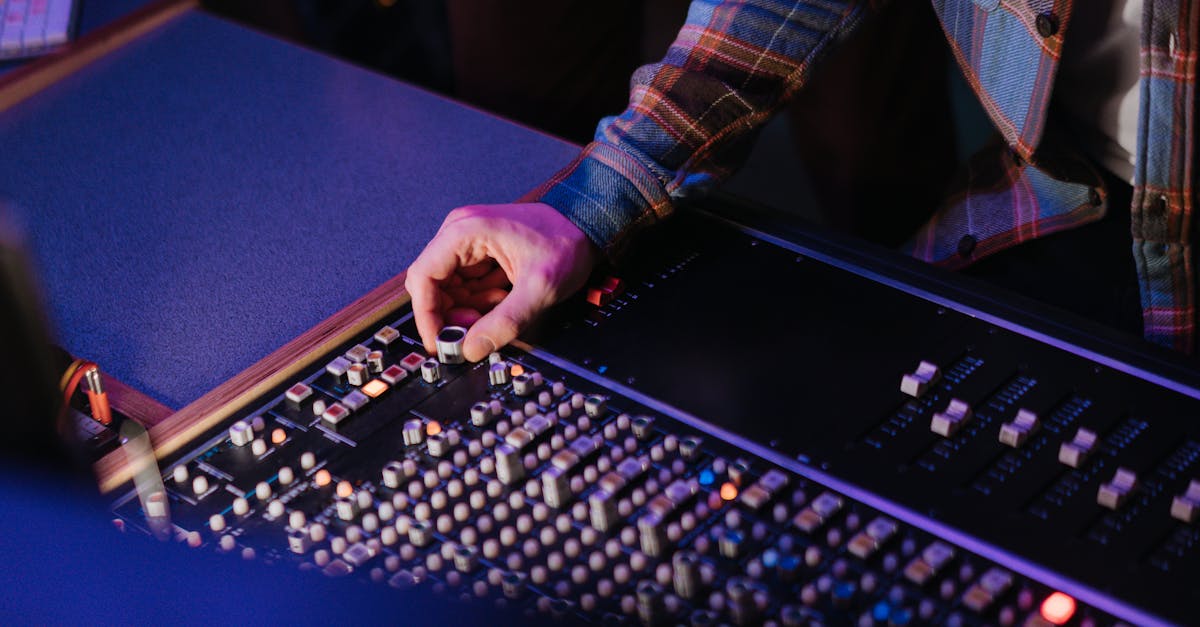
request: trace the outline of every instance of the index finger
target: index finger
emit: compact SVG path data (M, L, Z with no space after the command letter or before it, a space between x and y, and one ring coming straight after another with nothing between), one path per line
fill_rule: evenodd
M443 302L441 284L452 276L461 268L476 265L488 259L484 247L473 245L477 240L472 233L444 226L409 267L405 285L411 296L415 323L427 352L433 353L436 349L436 338L445 322L444 311L448 306Z
M415 264L409 268L405 281L405 287L411 298L411 307L418 332L427 351L431 353L436 350L435 338L443 325L440 290L437 284L429 275L419 271Z
M436 350L436 338L444 323L442 291L439 283L449 278L461 264L453 241L439 233L429 243L419 256L409 267L404 286L411 296L411 305L418 332L427 351L431 353Z

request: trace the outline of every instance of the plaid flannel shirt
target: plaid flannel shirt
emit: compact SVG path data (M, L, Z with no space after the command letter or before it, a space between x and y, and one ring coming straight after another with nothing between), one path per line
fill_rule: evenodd
M711 189L735 168L739 150L729 150L768 118L805 82L811 70L830 46L853 30L866 9L861 2L830 0L693 0L686 23L663 61L640 68L633 76L629 107L622 114L602 120L593 140L574 161L531 194L567 216L610 256L618 252L635 231L669 214L674 200ZM936 0L932 1L955 57L1003 140L971 158L959 186L903 249L924 261L955 268L1027 240L1098 220L1105 214L1107 195L1098 172L1046 127L1052 88L1072 10L1072 0ZM1195 94L1200 8L1195 0L1146 0L1142 27L1139 130L1131 221L1134 260L1140 285L1146 339L1189 353L1195 334L1195 282L1190 239L1194 201Z

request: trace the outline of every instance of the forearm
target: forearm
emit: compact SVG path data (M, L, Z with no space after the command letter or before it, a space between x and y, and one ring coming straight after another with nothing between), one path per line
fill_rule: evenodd
M630 106L618 116L602 120L595 137L576 160L536 191L533 198L555 207L610 256L621 248L630 234L670 213L673 200L710 189L738 166L738 155L727 149L763 123L806 79L812 67L832 43L850 31L864 12L861 2L832 0L788 2L757 0L742 2L694 0L685 25L662 62L639 68L631 82Z

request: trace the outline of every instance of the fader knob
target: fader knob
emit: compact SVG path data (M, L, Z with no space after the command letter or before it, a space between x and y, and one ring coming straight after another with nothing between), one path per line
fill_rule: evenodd
M239 420L232 425L229 430L229 436L232 443L236 446L244 446L248 444L254 439L253 431L250 424L243 420Z
M491 421L492 415L489 403L480 401L474 404L470 410L470 419L472 424L477 427L484 427Z
M1138 486L1138 479L1136 473L1124 467L1117 469L1112 481L1101 484L1098 491L1097 500L1098 504L1109 509L1116 510L1123 506L1133 492Z
M1172 517L1187 523L1194 523L1200 515L1200 480L1193 479L1186 490L1183 494L1176 495L1173 499L1170 511Z
M677 595L685 599L693 597L698 592L698 559L695 554L688 552L678 552L672 558L674 588Z
M971 408L966 402L953 397L944 411L934 413L930 426L931 431L947 438L953 437L973 416L973 412Z
M359 511L358 505L356 500L350 497L342 496L338 496L335 500L335 507L337 515L341 520L348 521L353 520Z
M586 398L584 402L585 412L589 417L595 418L604 414L607 408L607 398L597 395L593 395Z
M367 361L369 372L377 374L382 373L384 369L383 356L383 352L376 350L377 351L372 351L368 354Z
M508 363L501 361L489 365L489 381L491 385L496 386L506 385L510 380L510 373Z
M478 564L478 550L473 547L464 545L456 545L453 551L453 558L455 569L461 572L471 572Z
M382 473L382 479L385 486L392 489L398 489L406 477L402 464L398 461L390 461L384 467Z
M287 531L289 548L295 553L300 554L307 552L312 545L312 540L309 534L305 530L293 528Z
M663 614L663 588L654 581L644 580L637 585L636 593L637 610L643 624L648 625L662 624Z
M423 362L420 367L421 375L423 380L428 383L435 383L441 379L441 370L438 360L428 359Z
M524 373L514 376L512 379L514 393L520 396L527 396L533 391L532 376L528 373Z
M729 529L720 535L718 541L718 545L721 555L730 559L738 559L742 551L742 547L744 543L744 538L743 534L735 530Z
M727 599L727 608L735 623L739 625L760 624L761 619L758 615L757 599L755 599L756 593L762 593L762 587L742 577L733 577L727 583L725 589Z
M465 359L463 353L463 345L467 332L465 328L456 326L449 326L442 329L436 340L436 348L439 361L446 364L461 364Z
M405 445L410 446L419 445L424 441L425 429L424 425L420 420L414 419L405 422L403 427L402 434L403 441Z

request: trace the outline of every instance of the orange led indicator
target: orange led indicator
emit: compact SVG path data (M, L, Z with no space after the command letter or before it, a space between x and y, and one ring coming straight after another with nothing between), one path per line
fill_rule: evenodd
M725 482L720 489L720 496L725 501L731 501L737 498L738 492L737 488L732 482Z
M314 476L314 484L319 487L324 487L330 484L331 480L331 476L328 470L324 469L320 469Z
M389 389L386 383L378 379L374 379L363 385L361 389L363 393L372 398L376 398Z
M427 436L433 436L442 432L442 428L439 422L431 420L426 426L426 432Z
M277 428L272 431L271 438L272 443L278 445L283 443L287 439L287 435L283 428Z
M1065 593L1059 592L1054 592L1043 601L1040 609L1042 618L1055 625L1062 625L1068 622L1072 617L1076 610L1076 603L1074 599Z
M349 497L353 495L353 486L347 481L344 480L339 482L336 489L337 496L342 497Z
M525 373L525 369L521 364L517 363L513 363L510 368L510 373L512 377L515 377Z

